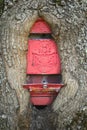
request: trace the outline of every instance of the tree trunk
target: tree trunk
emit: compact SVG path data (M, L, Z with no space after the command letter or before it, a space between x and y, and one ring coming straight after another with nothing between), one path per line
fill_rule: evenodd
M87 4L86 0L82 1L83 0L45 0L41 1L37 0L18 0L20 1L14 0L13 2L9 0L5 5L4 11L1 17L1 31L0 54L0 65L1 69L0 76L0 101L1 99L0 106L0 130L27 130L31 129L30 127L30 123L32 107L30 107L29 98L29 92L22 87L26 79L26 63L27 43L30 29L35 21L38 17L42 17L50 26L52 30L52 35L54 39L58 45L59 52L60 52L62 68L62 75L65 86L62 88L53 104L51 105L52 111L49 117L54 126L56 126L55 130L86 130L87 128L87 70L87 12L86 8Z

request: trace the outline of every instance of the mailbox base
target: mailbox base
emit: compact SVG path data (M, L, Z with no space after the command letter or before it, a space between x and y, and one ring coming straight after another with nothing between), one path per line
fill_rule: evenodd
M56 91L54 94L46 93L48 94L40 94L36 93L38 94L35 93L31 94L30 92L30 102L34 105L39 106L37 105L41 106L44 105L42 106L49 105L53 102L57 95Z
M22 86L30 91L30 101L33 105L42 106L50 105L54 100L56 97L58 93L61 88L62 86L63 88L63 84L46 84L46 87L45 85L46 88L43 88L44 85L42 84L25 84Z

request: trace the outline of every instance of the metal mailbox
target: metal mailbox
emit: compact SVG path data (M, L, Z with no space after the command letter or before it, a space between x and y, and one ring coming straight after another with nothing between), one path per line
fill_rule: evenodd
M63 87L61 73L61 65L60 58L57 45L56 44L54 40L49 38L42 38L38 39L36 38L29 39L28 44L27 61L27 67L26 71L27 77L26 84L23 85L24 88L29 89L30 93L30 100L33 105L47 105L51 104L56 97L61 87ZM34 24L32 28L31 29L30 33L31 35L36 34L36 35L43 34L50 34L51 36L51 30L49 26L43 19L39 18Z

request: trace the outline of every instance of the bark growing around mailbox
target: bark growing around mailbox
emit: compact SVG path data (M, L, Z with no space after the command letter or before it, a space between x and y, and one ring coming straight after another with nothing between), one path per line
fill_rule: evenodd
M34 1L20 0L19 2L16 0L12 2L10 0L5 3L5 9L1 17L1 31L0 54L0 66L1 70L0 77L1 77L0 84L0 97L1 101L0 106L0 129L9 130L29 129L29 117L27 116L29 112L29 93L21 87L25 81L26 75L26 63L27 43L28 39L29 31L35 21L39 16L46 20L50 26L52 30L53 36L58 46L61 58L62 67L62 71L63 81L66 85L60 92L52 106L54 111L56 114L55 118L53 118L53 123L57 125L57 129L61 129L61 130L69 128L74 129L79 129L76 127L80 126L82 130L83 128L86 129L86 125L82 126L83 122L79 124L78 122L72 121L79 117L77 113L85 113L83 114L87 119L87 77L87 71L86 73L87 67L87 12L86 8L87 4L86 0L82 1L76 0L59 0L61 1L55 0L45 0L41 1L33 0Z

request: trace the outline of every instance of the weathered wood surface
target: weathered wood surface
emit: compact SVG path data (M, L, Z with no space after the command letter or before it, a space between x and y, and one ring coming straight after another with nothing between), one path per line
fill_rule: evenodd
M0 23L1 27L0 26L1 31L0 35L1 39L0 46L0 129L9 130L20 130L29 129L29 122L30 118L29 113L30 113L29 102L29 95L28 91L23 89L21 85L25 82L26 74L26 63L27 43L29 31L35 21L39 16L45 19L51 27L54 39L58 44L60 55L61 56L62 70L63 81L66 85L60 92L52 106L54 112L52 114L56 113L55 120L53 117L53 123L57 125L56 130L58 129L63 130L67 129L66 127L73 129L73 130L78 129L77 127L79 123L76 120L76 125L72 125L73 119L74 121L77 113L82 112L87 119L87 1L75 0L47 0L40 1L38 0L21 0L17 1L17 0L12 1L8 0L7 3L5 0L5 6L4 11L1 17ZM84 126L84 130L86 130L87 125L82 126L84 123L80 120L80 124L81 130Z

